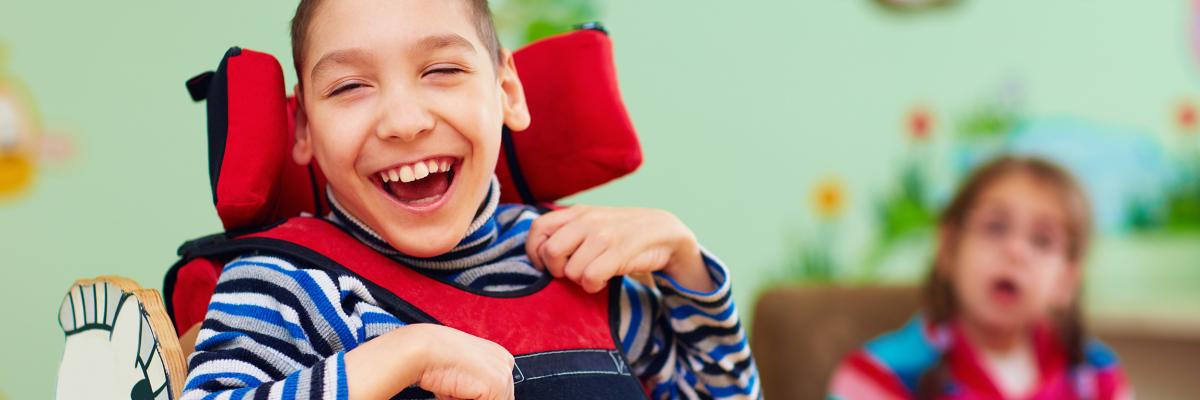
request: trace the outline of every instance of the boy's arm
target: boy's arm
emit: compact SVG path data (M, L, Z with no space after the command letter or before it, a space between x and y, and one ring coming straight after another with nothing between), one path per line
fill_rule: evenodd
M358 346L361 321L355 321L340 308L340 289L329 275L296 269L285 261L272 257L248 257L231 262L222 272L196 343L196 349L189 361L189 374L182 398L199 399L231 392L233 398L250 398L256 395L271 398L297 395L317 399L346 399L349 395L346 368L346 352Z
M761 397L757 371L750 353L746 335L731 297L728 271L720 261L700 249L712 290L701 292L679 282L674 275L661 271L653 273L656 288L626 277L622 284L620 334L623 348L640 378L652 387L651 397L655 399L695 397L697 392L721 399Z
M261 256L234 260L222 272L190 362L190 371L182 398L187 399L211 398L229 393L232 398L259 398L364 399L387 398L416 383L435 393L481 399L512 399L512 356L498 345L443 326L424 324L407 325L374 305L366 288L356 279L335 276L319 271L297 269L281 259Z

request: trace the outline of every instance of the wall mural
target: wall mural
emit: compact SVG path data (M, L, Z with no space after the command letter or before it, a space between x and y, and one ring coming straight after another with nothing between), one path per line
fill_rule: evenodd
M35 182L40 167L47 163L53 164L69 158L72 152L72 146L66 135L49 134L44 127L32 96L26 86L7 70L4 47L0 45L0 205L7 200L15 199L28 192Z
M1020 84L1010 84L964 114L946 116L946 126L940 126L936 112L921 104L913 105L896 131L906 135L908 143L890 186L861 195L871 197L873 231L870 245L850 257L838 257L829 251L837 246L839 221L848 195L845 184L832 177L812 184L812 234L798 246L785 271L792 280L818 281L839 280L873 280L881 278L877 271L899 247L932 241L937 214L960 180L976 166L1001 153L1037 155L1060 163L1077 177L1090 195L1098 234L1114 237L1162 237L1200 233L1200 130L1195 102L1189 98L1163 112L1164 118L1172 119L1175 130L1169 139L1160 141L1153 132L1081 118L1027 115L1019 106ZM933 162L949 167L949 184L937 184L941 180L932 167ZM934 135L942 135L949 146L931 146Z

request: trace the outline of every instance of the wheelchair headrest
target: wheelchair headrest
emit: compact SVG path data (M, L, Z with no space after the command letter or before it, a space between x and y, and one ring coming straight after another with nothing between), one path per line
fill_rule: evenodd
M528 130L512 133L505 127L501 153L496 168L503 202L549 203L628 174L640 165L642 158L638 140L619 93L612 56L611 41L602 29L583 29L535 42L513 53L533 120ZM234 47L227 52L215 72L206 72L188 81L188 89L196 101L207 99L209 171L214 203L226 230L258 227L306 212L320 214L328 210L324 195L325 181L316 165L300 166L291 159L296 101L285 94L282 69L272 55Z

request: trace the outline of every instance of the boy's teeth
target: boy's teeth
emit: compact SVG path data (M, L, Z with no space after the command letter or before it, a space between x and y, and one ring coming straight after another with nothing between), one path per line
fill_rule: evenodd
M380 172L380 178L384 183L395 182L400 182L407 183L422 179L436 173L445 173L450 171L452 161L448 160L426 160Z
M418 162L413 166L414 174L414 180L418 180L427 177L430 173L426 164L422 162Z
M400 181L404 183L408 183L414 181L415 179L413 168L407 165L399 168L399 175Z

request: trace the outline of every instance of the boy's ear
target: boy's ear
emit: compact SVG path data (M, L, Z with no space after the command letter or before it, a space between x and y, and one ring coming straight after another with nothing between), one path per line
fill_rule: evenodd
M308 131L306 109L300 86L296 85L293 92L297 99L297 107L293 116L295 123L295 133L294 131L295 143L292 150L293 160L298 164L303 165L307 165L311 162L313 155L311 140Z
M501 53L502 61L499 73L504 120L504 124L513 131L521 131L527 129L531 119L522 84L519 78L512 54L509 50L505 49Z

